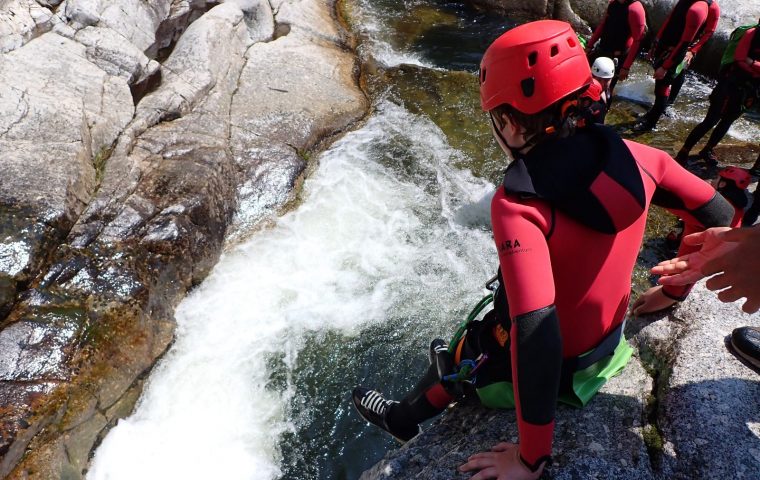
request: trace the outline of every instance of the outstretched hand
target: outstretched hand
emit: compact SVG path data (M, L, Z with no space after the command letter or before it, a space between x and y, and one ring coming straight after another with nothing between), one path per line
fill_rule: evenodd
M717 274L705 283L709 290L721 290L717 297L724 302L733 302L744 296L747 300L741 308L749 314L760 310L760 279L757 274L760 270L760 225L751 228L731 229L723 227L713 228L683 238L688 245L702 245L701 251L661 263L652 269L652 273L666 275L658 281L664 285L681 285L688 284L707 276Z
M732 229L726 227L717 227L686 236L681 240L684 244L692 246L701 246L700 250L681 257L677 257L660 263L651 269L651 273L664 276L657 281L662 285L674 285L678 286L691 284L711 274L704 270L705 264L709 261L719 257L732 250L736 247L736 243L725 241L724 234Z
M541 476L543 469L542 465L536 472L532 472L520 461L519 454L519 446L515 444L503 442L493 446L490 452L480 452L469 457L467 462L459 467L460 472L465 472L478 470L478 473L471 477L471 480L495 479L500 480L536 480Z

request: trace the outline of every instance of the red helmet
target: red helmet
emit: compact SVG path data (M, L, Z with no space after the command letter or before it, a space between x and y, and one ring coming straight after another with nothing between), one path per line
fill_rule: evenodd
M749 185L751 181L751 176L745 169L733 166L727 166L718 172L719 176L725 179L731 180L741 189L746 189Z
M601 100L602 91L603 91L601 86L598 81L594 79L588 87L581 96L589 98L593 101L597 101Z
M524 114L535 114L572 93L591 83L591 72L586 55L574 31L569 23L553 20L542 20L521 25L508 31L495 40L486 51L480 65L480 90L482 107L486 112L502 104L508 104Z

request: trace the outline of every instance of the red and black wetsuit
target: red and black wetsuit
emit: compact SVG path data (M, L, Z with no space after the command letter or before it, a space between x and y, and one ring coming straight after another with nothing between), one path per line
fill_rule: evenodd
M646 18L643 4L638 0L627 0L622 3L617 0L610 0L604 17L589 39L589 45L595 45L599 40L599 46L593 57L602 56L617 59L616 74L621 69L629 70L637 55L646 29ZM617 74L611 83L610 90L614 89L617 79Z
M555 407L562 380L563 359L572 359L592 349L623 322L629 301L631 276L643 238L647 210L651 204L662 204L697 228L729 224L734 209L705 182L686 171L662 151L633 142L624 141L609 127L594 125L580 130L571 137L543 142L508 166L503 187L498 189L492 201L492 224L507 301L503 309L507 313L494 328L484 326L478 338L466 338L464 357L474 358L478 349L489 350L490 369L479 371L477 381L509 379L513 384L520 441L520 454L525 464L534 469L551 454ZM452 398L431 371L411 394L391 409L390 422L419 422L443 410ZM507 340L498 333L500 326L508 330L509 342L500 350L495 346ZM683 291L678 289L671 293L681 295Z
M712 150L722 139L728 131L733 122L740 117L745 110L756 104L760 85L760 35L757 27L747 31L736 46L734 61L721 71L718 82L710 95L710 104L704 120L692 130L685 141L682 150L688 153L711 128L715 127L703 150L705 152Z
M655 69L662 68L668 71L664 78L655 81L655 103L648 115L648 120L654 125L664 111L668 103L673 103L685 78L685 68L680 73L676 73L677 67L683 60L688 51L695 55L709 39L716 29L720 14L720 10L716 0L680 0L673 9L656 36L655 45L651 54ZM671 93L671 86L675 87Z
M586 90L584 91L579 100L580 106L582 111L582 115L588 125L593 123L604 124L606 115L609 108L609 101L611 93L608 91L603 91L602 85L593 77L592 82Z

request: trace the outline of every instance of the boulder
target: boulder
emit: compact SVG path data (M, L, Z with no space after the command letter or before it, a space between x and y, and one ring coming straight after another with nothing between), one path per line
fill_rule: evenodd
M130 85L139 84L146 81L160 72L160 63L148 58L142 51L132 44L124 41L124 38L113 29L88 26L75 33L74 39L86 47L86 58L110 75L121 77Z
M747 324L760 326L760 314L747 315L741 312L738 304L724 304L718 301L715 294L699 285L680 308L676 309L668 320L660 319L654 323L667 322L671 327L665 330L651 325L644 328L639 335L642 341L653 347L661 365L658 382L662 384L658 399L657 423L664 441L662 451L657 453L662 464L661 477L677 479L740 478L760 478L760 405L757 400L760 396L760 378L757 373L740 362L727 347L733 329Z
M20 47L32 39L46 32L51 30L56 21L49 5L40 3L33 0L11 0L0 3L0 53L6 53Z
M39 271L49 254L66 235L88 203L96 187L96 180L103 157L131 118L133 110L128 86L124 80L107 74L87 60L84 46L49 31L25 46L3 56L0 71L0 144L4 153L4 180L0 186L0 231L0 274L16 283L26 283ZM6 301L15 297L15 293L3 295Z
M272 214L277 207L287 202L299 176L306 166L308 149L326 137L342 131L363 116L369 105L363 93L354 86L358 84L359 65L353 53L345 47L346 37L331 19L329 5L312 0L290 3L284 1L278 8L277 23L289 22L289 33L269 43L257 43L249 49L231 110L231 148L245 180L240 192L241 208L237 218L235 231L244 230Z
M65 15L70 25L77 30L86 26L98 26L112 29L143 52L149 51L151 49L157 50L156 45L157 41L156 32L163 21L168 18L172 4L172 0L161 0L149 2L145 2L138 0L121 0L117 1L101 0L68 0L65 7Z

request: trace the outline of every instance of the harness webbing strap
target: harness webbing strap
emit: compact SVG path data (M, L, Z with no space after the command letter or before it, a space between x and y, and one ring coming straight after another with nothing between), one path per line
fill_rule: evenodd
M612 356L619 343L624 331L626 321L623 321L620 325L603 339L599 345L589 352L576 357L575 371L583 370L603 359L608 356Z

